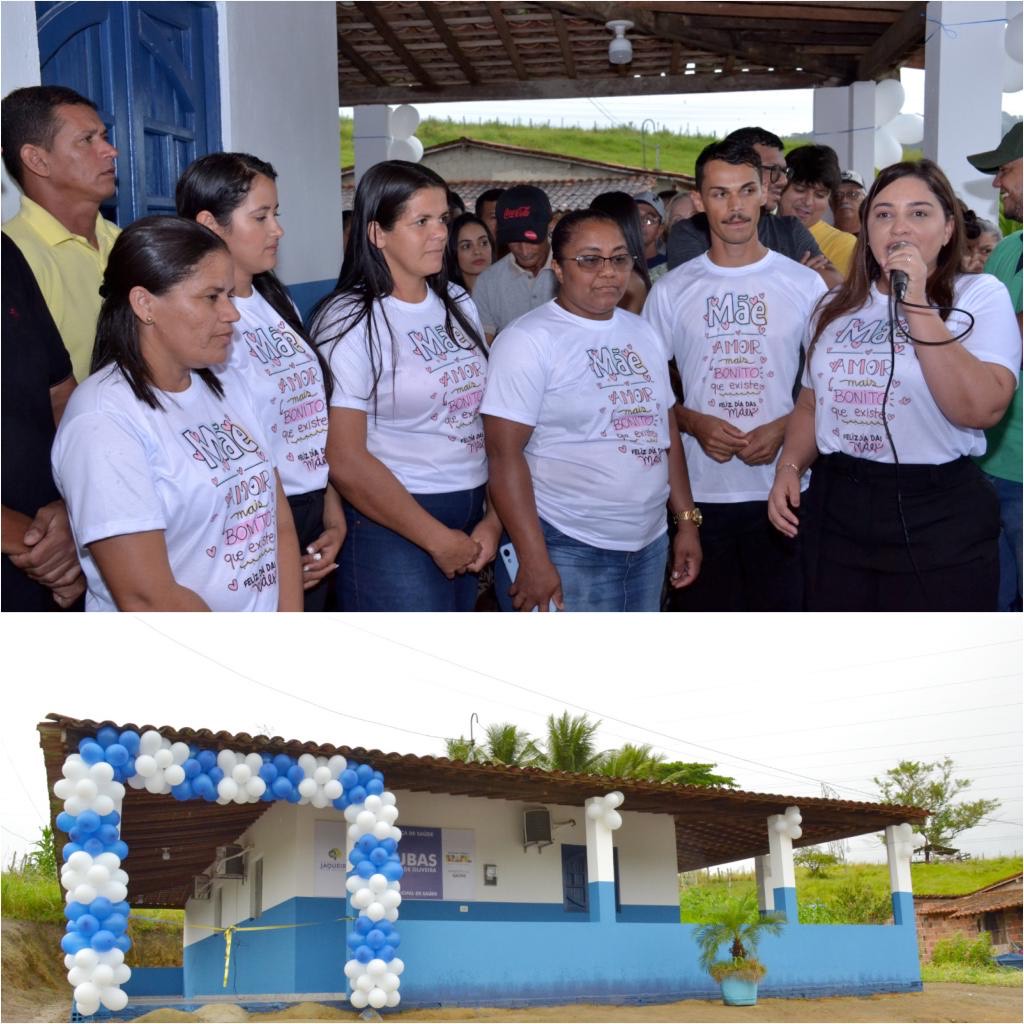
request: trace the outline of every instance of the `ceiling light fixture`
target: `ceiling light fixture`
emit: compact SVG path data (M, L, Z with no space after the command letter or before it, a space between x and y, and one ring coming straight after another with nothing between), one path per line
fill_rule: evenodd
M170 847L162 847L162 855L161 859L164 861L169 861L171 858Z
M625 36L625 32L633 27L633 22L626 20L613 20L606 22L606 27L615 34L609 44L608 57L610 64L629 64L632 60L632 44Z

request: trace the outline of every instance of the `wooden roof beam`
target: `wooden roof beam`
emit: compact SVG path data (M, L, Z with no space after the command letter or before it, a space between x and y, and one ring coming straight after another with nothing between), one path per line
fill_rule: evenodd
M348 43L344 40L339 32L337 41L339 53L343 60L347 62L360 71L362 75L376 86L382 88L389 88L390 84ZM340 98L342 103L347 103L346 98L343 94Z
M873 79L881 73L899 66L900 62L913 50L923 45L925 33L925 19L927 4L923 2L913 2L896 22L881 35L876 40L858 62L856 72L857 80L864 81Z
M479 84L480 76L458 42L444 18L439 12L437 3L421 2L421 8L447 47L452 57L459 66L469 83L474 84Z
M573 79L577 77L575 62L572 52L568 33L563 16L558 10L551 10L550 14L558 37L567 77Z
M360 6L360 12L370 22L381 37L391 48L423 86L432 89L439 89L438 84L405 46L376 8L376 3L362 2Z
M507 22L501 11L499 2L486 4L495 28L499 35L518 79L524 82L529 78ZM478 97L482 98L492 98L490 97Z

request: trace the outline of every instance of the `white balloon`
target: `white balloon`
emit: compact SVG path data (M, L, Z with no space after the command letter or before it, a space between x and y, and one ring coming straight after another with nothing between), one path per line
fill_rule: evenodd
M98 1011L100 1003L98 997L94 1001L90 998L84 997L78 998L76 994L75 1004L79 1012L82 1016L92 1016ZM80 988L85 988L85 986L91 986L91 982L79 987Z
M374 795L370 794L366 798L363 805L365 809L374 813L377 814L383 806L383 803L379 795Z
M245 755L244 762L249 768L251 773L254 775L258 774L264 763L262 757L254 752Z
M373 893L377 894L381 894L388 890L388 879L381 873L374 873L367 881L368 886Z
M363 974L356 979L353 987L360 991L368 993L374 986L374 980L367 974Z
M248 781L252 777L253 773L248 765L244 763L240 763L235 766L230 773L232 778L237 784L242 785Z
M393 806L396 805L397 801L395 794L389 791L385 791L380 794L380 799L385 806L389 805Z
M412 162L416 162L416 149L413 143L413 139L397 139L393 138L388 147L388 158L391 160L402 160Z
M64 809L70 814L77 817L87 808L84 802L78 796L71 796L64 801Z
M369 1005L377 1009L382 1008L386 1005L387 999L387 993L378 987L374 987L370 992L368 998Z
M364 973L364 965L357 960L353 959L345 963L344 970L345 975L351 980L361 977Z
M376 816L371 811L363 810L358 813L354 823L365 833L372 831L377 822Z
M326 766L318 766L313 773L313 778L319 786L324 786L331 781L332 777L330 769Z
M74 997L77 1003L81 1006L87 1003L98 1003L99 999L99 987L89 982L85 982L76 987L74 991Z
M96 887L83 883L76 886L73 891L74 897L74 901L81 903L88 904L97 898Z
M349 999L353 1007L357 1009L364 1009L368 1004L367 994L361 990L355 989L349 994Z
M375 838L379 840L384 840L390 837L392 833L392 826L387 822L382 820L377 822L372 829L372 833Z
M157 770L157 764L154 758L148 755L139 755L135 760L136 773L144 779L153 776Z
M127 885L129 877L125 870L118 868L111 872L111 880Z
M350 894L354 893L363 887L363 879L357 875L351 875L346 882L346 889Z
M114 970L111 965L100 963L92 973L92 981L97 985L103 988L113 985Z
M307 776L312 776L317 766L316 757L309 753L304 753L298 757L297 762Z
M124 962L124 953L116 947L110 950L99 954L99 962L102 964L108 964L112 966L116 966Z
M92 808L96 813L102 817L112 812L115 808L114 800L109 796L105 794L99 794L93 802Z
M798 825L793 825L790 829L789 834L791 839L795 840L799 839L802 835L802 828Z
M884 128L902 145L916 145L922 141L924 130L924 120L920 114L912 113L900 113Z
M128 891L126 885L122 883L112 881L105 887L103 895L113 902L120 902L126 899Z
M337 778L347 767L347 761L345 757L341 755L333 755L328 761L328 766L331 772L333 778Z
M400 993L396 990L387 994L386 1004L385 1005L389 1007L396 1007L400 1002Z
M139 750L142 755L153 755L163 747L163 740L158 731L153 730L149 730L141 735L140 739Z
M352 824L354 824L358 816L361 812L358 806L351 804L344 809L343 814L345 820Z
M402 104L390 111L389 118L389 135L396 140L405 140L414 134L420 122L420 116L416 108L408 104Z
M385 911L384 919L390 922L396 922L399 918L399 912L397 908L392 908Z
M397 975L401 975L403 973L405 966L403 960L395 956L390 962L388 966L391 972Z
M165 769L171 766L174 762L173 754L169 748L162 748L154 754L154 759L158 768Z
M85 873L93 864L94 860L91 855L83 850L73 852L64 866L73 871Z
M1007 56L1004 61L1003 70L1003 83L1002 92L1008 94L1020 92L1024 86L1024 67L1021 62Z
M380 957L375 957L368 962L367 967L367 974L375 978L381 978L388 972L388 966Z
M87 775L89 771L89 767L84 761L79 754L71 754L66 759L62 767L62 773L67 779L76 780Z
M887 167L902 160L903 152L900 144L886 129L882 128L875 131L874 159L876 167L880 169Z
M86 872L86 883L99 889L112 879L109 870L103 865L95 864Z
M905 100L905 93L902 85L898 79L885 79L875 84L875 112L874 123L876 128L880 128L888 124L899 112Z
M391 992L397 990L400 985L400 980L397 974L389 971L382 977L378 983L380 987L386 992Z
M316 793L318 789L316 782L311 778L307 777L300 781L297 788L300 795L307 800L311 799Z
M64 959L63 957L64 966L69 969L73 968L75 964L74 956L70 954L65 954Z
M74 954L74 958L76 966L80 966L92 970L99 962L99 957L97 952L89 947L80 950Z
M112 872L117 871L120 867L120 859L115 853L107 851L97 856L93 862L104 865Z
M396 826L392 826L388 837L394 839L396 843L401 841L402 836L402 832L400 828Z
M98 793L98 788L96 782L92 779L88 777L78 780L74 785L74 794L84 801L87 805L91 805Z
M622 823L622 818L618 811L614 810L605 811L603 818L604 825L610 830L614 831L621 827Z
M352 894L350 902L357 909L364 910L369 907L373 900L373 894L367 889L361 889Z
M116 803L124 798L126 791L124 785L118 782L112 782L107 788L107 792Z
M614 809L619 807L623 804L625 797L620 791L612 791L604 796L604 802L610 807Z
M786 819L792 822L799 824L802 820L802 816L798 807L794 806L787 807L784 815Z
M317 809L323 809L330 806L331 802L325 795L323 790L318 789L311 799L311 806Z
M783 816L775 820L772 825L773 830L782 835L788 831L789 825Z
M396 908L400 905L402 898L400 893L390 889L379 895L379 902L388 910Z
M169 787L166 783L162 772L158 771L156 773L145 779L144 788L149 792L158 795L169 791Z
M352 823L348 828L347 833L348 837L353 840L357 840L363 834L358 825Z
M180 741L172 744L170 748L174 764L183 764L190 756L191 752L188 745Z
M386 911L384 907L378 902L375 901L365 908L366 916L375 921L379 921L385 917Z
M343 793L343 787L341 783L338 779L332 779L324 785L323 791L328 800L332 801L341 797Z
M113 968L115 984L123 985L130 979L132 971L126 964L121 963L114 966Z
M101 787L112 782L114 775L114 767L105 761L101 761L89 766L88 772L90 777Z
M53 787L54 794L59 800L64 800L73 795L75 791L75 783L71 780L66 778L62 778L55 783Z
M586 805L586 816L590 819L595 821L600 819L603 815L606 809L603 801L596 799Z
M100 995L100 1000L105 1007L110 1010L115 1012L122 1009L127 1005L128 999L128 995L118 987L111 986L102 989Z
M266 782L260 776L253 776L246 782L245 787L246 793L251 797L258 800L265 792L267 788Z
M170 786L179 786L185 779L185 770L180 764L172 764L165 769L164 774L164 781Z
M1019 63L1024 62L1024 24L1024 15L1019 13L1010 20L1006 26L1005 45L1006 54L1013 60Z
M145 779L140 775L137 774L127 779L128 786L134 789L139 790L145 788Z

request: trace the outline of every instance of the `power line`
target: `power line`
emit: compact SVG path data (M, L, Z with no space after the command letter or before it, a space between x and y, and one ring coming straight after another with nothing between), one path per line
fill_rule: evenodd
M987 752L1003 749L1007 749L1020 750L1020 744L1011 744L1009 745L992 747L972 748L961 750L955 750L947 751L945 756L959 756L964 754L982 751ZM869 764L877 762L878 756L875 757L844 762L829 762L818 765L810 765L804 766L809 769L823 767L840 767L858 764Z
M906 748L910 742L914 747L926 744L952 742L950 741L1011 736L1019 736L1021 729L1005 732L978 734L962 734L926 740L915 740L911 741L905 738L888 743L859 747L832 748L825 750L819 750L794 754L780 754L781 757L816 756L820 754L855 752L896 747Z

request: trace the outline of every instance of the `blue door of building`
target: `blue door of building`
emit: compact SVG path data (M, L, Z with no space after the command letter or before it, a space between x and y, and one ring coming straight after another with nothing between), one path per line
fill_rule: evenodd
M220 148L220 115L215 4L209 2L37 2L36 9L42 83L66 85L94 100L110 132L111 141L119 148L117 193L103 213L122 226L144 215L174 211L174 186L183 169L198 156Z
M563 844L561 848L562 854L563 908L568 913L587 913L589 909L589 894L586 847L583 845ZM613 865L615 885L615 900L616 912L621 910L619 883L618 848L613 848Z

